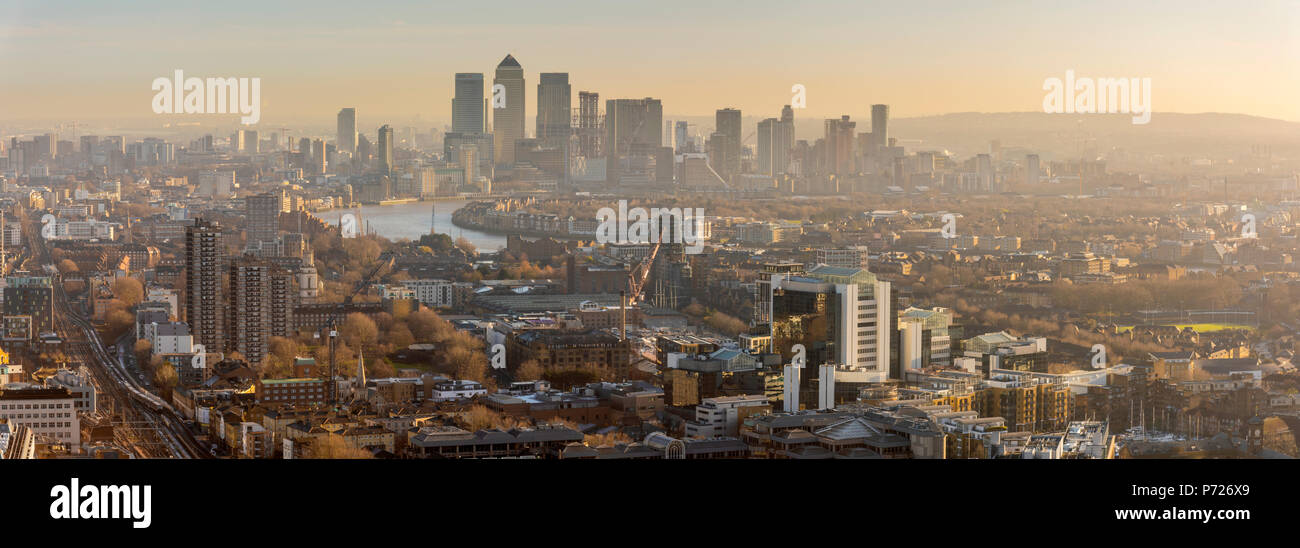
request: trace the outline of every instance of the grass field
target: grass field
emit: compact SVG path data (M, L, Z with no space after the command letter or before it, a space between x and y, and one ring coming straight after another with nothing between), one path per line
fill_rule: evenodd
M1197 333L1205 333L1233 329L1243 329L1249 331L1255 330L1255 327L1247 325L1211 323L1201 323L1199 324L1173 324L1181 330L1191 326ZM1120 326L1118 329L1119 332L1125 332L1130 330L1135 326Z

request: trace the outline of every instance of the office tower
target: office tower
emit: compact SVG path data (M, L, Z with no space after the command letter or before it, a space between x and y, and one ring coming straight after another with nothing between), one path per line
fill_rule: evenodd
M494 78L493 115L493 129L498 164L509 167L514 166L516 155L516 141L525 138L525 82L522 68L512 55L507 55L497 67ZM503 107L499 105L496 89L497 84L503 86L505 103Z
M673 144L675 153L680 154L694 152L687 141L688 123L685 121L676 121L674 129L674 140Z
M221 228L200 218L196 223L186 229L185 253L186 281L185 302L186 320L190 327L194 340L209 352L221 352L225 347L225 309L226 305L223 270L225 253Z
M577 122L577 128L579 148L578 154L586 158L595 158L604 155L602 144L604 135L603 126L604 121L600 113L599 100L599 94L595 92L579 91L579 110Z
M571 90L568 73L543 73L538 77L536 135L543 143L554 145L568 142L571 125Z
M774 150L780 146L775 142L777 131L776 127L779 122L776 118L768 118L758 122L757 131L756 172L762 175L773 175L778 174L774 167Z
M255 154L260 153L260 138L258 132L254 130L239 130L245 134L243 139L244 151Z
M856 122L851 121L847 114L838 119L826 119L825 124L825 174L844 175L851 175L855 172L854 157L854 143Z
M57 137L53 134L45 134L43 135L38 135L34 137L35 147L35 156L34 160L37 162L45 160L50 160L56 157L57 153Z
M484 110L484 77L482 73L456 73L455 78L455 95L453 99L452 112L453 121L452 126L454 132L463 133L486 133Z
M795 143L795 129L792 105L784 105L780 119L774 130L772 149L772 168L774 176L789 173L789 166Z
M725 180L740 172L741 150L741 111L734 108L718 109L715 114L715 132L721 135L720 149L721 163L713 166Z
M245 215L247 238L249 244L256 242L270 242L276 240L279 232L279 217L284 208L287 196L284 190L249 196L246 200Z
M929 309L910 307L898 314L899 348L900 369L923 367L932 365L947 366L952 364L952 348L953 314L951 309L940 307ZM895 378L903 378L900 371Z
M755 286L753 318L756 323L766 323L770 321L771 299L773 293L771 289L771 280L778 275L801 275L805 270L805 265L801 262L775 262L762 264L757 276Z
M52 281L51 277L29 276L12 276L5 279L3 310L5 316L30 316L30 339L37 339L41 334L55 331L52 290Z
M616 185L621 178L648 179L653 176L645 173L650 163L647 159L652 157L662 141L662 105L659 99L646 98L642 99L616 99L606 101L606 117L605 121L606 181Z
M367 137L363 134L358 134L357 146L356 153L353 158L353 164L359 166L364 165L370 161L373 153L373 146Z
M492 135L478 133L464 134L452 132L444 135L444 158L449 162L459 162L465 170L465 183L472 183L476 177L483 176L491 179L494 174L494 144Z
M229 280L230 296L227 332L229 336L228 351L241 353L249 364L260 364L267 354L269 338L273 336L287 337L291 335L293 323L292 319L297 293L294 287L294 278L290 272L267 261L249 256L244 256L231 261L229 268Z
M890 282L880 280L866 269L844 268L820 265L801 275L773 274L771 281L771 329L774 347L783 350L798 342L806 346L809 366L833 363L851 368L874 382L886 381L890 372L890 332L893 321Z
M393 166L393 159L394 133L392 128L388 125L384 125L378 129L378 149L377 168L380 173L387 175L391 173Z
M872 145L877 148L882 148L888 146L888 123L889 109L888 105L880 104L872 105L872 129L871 133Z
M976 173L980 190L984 192L993 192L995 174L994 174L990 154L978 154L976 157Z
M1027 165L1026 178L1026 182L1031 185L1038 184L1041 176L1040 171L1040 160L1038 154L1029 154L1026 158Z
M564 164L563 168L564 180L568 179L570 148L570 138L572 134L572 95L567 73L542 73L539 77L537 97L537 137L544 147L560 149Z
M327 151L325 142L321 139L313 139L311 143L311 172L315 174L325 174L328 168L327 159Z
M241 130L236 131L231 137L231 152L235 152L258 153L260 149L258 140L259 138L256 130Z
M306 173L311 173L312 160L311 157L311 138L304 137L299 139L298 144L299 167L303 168Z
M355 108L342 108L337 115L337 149L341 152L345 152L351 155L355 154L357 137L356 126L356 117Z

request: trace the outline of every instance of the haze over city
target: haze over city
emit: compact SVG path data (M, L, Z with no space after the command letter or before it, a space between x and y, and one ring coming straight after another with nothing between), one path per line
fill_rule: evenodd
M294 540L361 531L373 544L478 542L617 541L689 521L701 543L775 542L770 533L908 535L932 544L971 536L1116 544L1211 530L1273 541L1261 525L1288 524L1300 438L1300 1L825 0L137 1L0 0L0 447L9 538L138 540L156 532L178 546L218 529L236 545L290 527ZM791 502L816 520L776 520Z
M1300 86L1300 17L1295 3L1278 1L1223 4L1204 2L805 2L760 0L740 4L676 1L645 3L496 1L489 11L473 3L391 2L371 10L354 2L82 2L21 0L7 3L0 27L0 120L149 119L149 82L178 68L198 77L250 76L264 79L263 108L265 123L317 121L341 103L353 105L367 117L450 123L451 73L488 71L505 52L514 53L530 72L567 71L580 89L599 89L604 97L657 97L673 116L707 115L722 102L746 112L769 112L790 101L792 84L804 84L809 102L799 117L863 116L871 103L890 103L898 119L956 112L1040 112L1043 80L1072 69L1082 76L1152 78L1155 112L1225 112L1297 121L1300 113L1293 91Z

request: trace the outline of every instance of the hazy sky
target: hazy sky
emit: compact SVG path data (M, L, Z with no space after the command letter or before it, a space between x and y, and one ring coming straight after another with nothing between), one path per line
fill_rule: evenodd
M254 76L262 78L262 125L307 120L329 125L340 106L357 107L360 127L371 128L389 116L449 123L454 72L487 72L511 52L526 70L528 116L534 115L538 72L569 72L574 91L595 90L603 99L652 96L663 100L665 115L706 115L725 106L741 108L746 116L777 116L794 83L806 85L808 108L797 116L867 115L871 103L889 103L895 117L974 111L1041 111L1044 78L1063 77L1067 68L1091 77L1151 77L1154 112L1232 112L1300 121L1300 2L968 1L658 1L464 0L453 2L309 1L99 2L0 0L0 119L150 118L151 80L180 68L189 76Z

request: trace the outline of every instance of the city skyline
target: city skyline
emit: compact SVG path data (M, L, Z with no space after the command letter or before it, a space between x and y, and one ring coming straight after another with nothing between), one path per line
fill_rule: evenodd
M893 104L892 117L903 118L961 112L1041 112L1043 81L1074 69L1079 75L1152 78L1154 112L1223 112L1300 121L1300 109L1288 97L1300 82L1296 65L1271 61L1298 57L1300 38L1292 30L1300 20L1294 4L1256 3L1242 7L1156 3L1136 6L1108 3L1075 13L1054 13L1051 4L1003 3L988 8L941 3L931 17L919 19L889 4L753 2L743 9L690 5L699 18L675 18L676 4L635 12L621 5L598 10L581 1L550 8L507 2L492 21L479 20L467 6L396 6L377 16L357 16L335 8L234 3L230 8L123 6L110 10L76 2L18 3L0 30L1 71L11 76L0 90L0 104L24 106L0 112L0 120L149 119L150 81L180 68L195 77L262 77L263 124L325 119L342 105L354 107L369 120L418 118L439 125L450 125L455 72L489 73L508 53L520 60L526 83L544 72L567 72L575 90L597 91L604 98L660 98L668 116L706 116L725 106L768 117L790 102L795 83L807 87L808 106L795 114L800 118L865 117L872 103ZM106 52L134 48L155 54L122 58ZM290 39L276 29L290 23L303 30ZM75 25L59 18L70 7L81 15ZM535 95L526 102L529 120L536 114ZM1159 29L1142 22L1161 16Z

